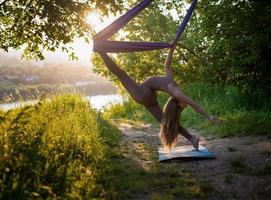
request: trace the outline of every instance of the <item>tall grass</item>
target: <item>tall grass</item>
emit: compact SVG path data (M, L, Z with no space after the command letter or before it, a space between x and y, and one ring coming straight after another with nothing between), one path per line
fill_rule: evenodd
M92 109L88 103L79 96L69 95L55 97L49 101L42 101L33 106L26 106L22 108L6 112L0 111L0 199L83 199L101 198L104 194L105 188L99 182L101 177L105 175L110 167L109 158L112 153L111 148L118 143L118 130L111 125Z
M88 102L78 96L70 95L61 95L49 100L44 100L33 106L26 106L22 108L6 112L0 111L0 199L20 200L25 199L139 199L147 197L151 199L172 199L176 197L199 198L207 195L208 189L195 178L191 179L191 174L179 166L171 165L161 165L156 162L155 151L142 143L135 146L125 142L120 143L118 130L107 121L103 119L101 115L92 109ZM151 160L148 171L137 158Z
M183 111L181 115L181 123L186 127L191 127L199 130L203 133L211 134L215 134L223 137L240 135L263 134L267 134L271 133L271 106L269 97L259 92L251 96L242 94L240 90L235 87L231 86L223 88L217 85L206 85L202 83L193 83L195 84L186 85L183 89L185 94L186 94L202 106L210 114L219 116L223 123L216 125L212 124L191 108L188 108ZM155 119L151 116L145 108L130 99L130 100L122 105L114 105L106 111L105 116L111 118L122 118L140 122L154 123ZM158 99L161 106L165 103L168 97L167 95L160 93L158 95Z

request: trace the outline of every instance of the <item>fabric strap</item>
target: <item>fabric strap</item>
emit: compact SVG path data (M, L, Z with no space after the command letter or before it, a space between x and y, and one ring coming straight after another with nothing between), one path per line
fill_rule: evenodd
M93 50L96 52L109 52L107 53L132 52L154 50L166 48L170 48L174 44L177 43L189 21L194 10L197 2L197 0L193 0L193 1L176 34L173 44L172 44L165 42L138 42L116 41L110 41L106 39L108 39L117 32L149 5L153 0L144 0L126 13L120 17L104 29L98 33L93 37Z

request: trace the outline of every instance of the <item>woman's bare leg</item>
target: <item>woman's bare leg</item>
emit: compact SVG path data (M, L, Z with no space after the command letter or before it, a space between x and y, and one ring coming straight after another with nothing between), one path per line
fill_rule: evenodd
M197 150L198 151L199 142L199 138L195 135L191 135L185 128L180 125L179 127L179 131L182 136L183 136L188 140L189 140L194 147L196 151Z
M115 64L112 60L106 53L101 53L100 51L100 54L104 61L107 67L112 73L116 75L130 95L137 101L141 98L143 94L141 86L138 84L129 76ZM153 115L158 122L161 123L163 114L162 110L158 104L155 104L151 106L145 106L149 112ZM196 143L195 136L192 135L185 129L180 125L179 128L179 133L191 142L197 151L198 144L198 140Z
M115 63L106 53L100 52L99 53L104 61L104 62L109 70L118 77L122 84L128 92L132 97L134 99L137 101L141 99L142 95L143 95L141 86L138 84L128 75L121 69Z
M158 104L157 105L149 106L145 106L147 110L151 113L156 120L160 123L162 122L162 117L163 113L162 110Z

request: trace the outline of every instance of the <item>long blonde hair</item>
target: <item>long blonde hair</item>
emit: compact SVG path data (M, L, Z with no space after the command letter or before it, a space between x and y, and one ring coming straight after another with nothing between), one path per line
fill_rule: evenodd
M178 133L179 126L180 114L181 110L177 103L177 101L175 98L171 97L170 97L166 103L163 110L163 114L160 131L160 138L163 145L166 150L170 151L172 147L176 144Z

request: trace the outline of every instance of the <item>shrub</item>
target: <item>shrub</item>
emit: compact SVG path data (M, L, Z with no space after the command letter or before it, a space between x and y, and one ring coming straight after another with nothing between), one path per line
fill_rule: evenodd
M99 185L99 178L105 174L108 169L108 159L111 153L111 147L116 144L118 137L117 130L94 111L89 104L79 96L69 95L57 96L48 101L41 101L37 104L33 106L28 106L18 109L0 113L0 199L25 199L42 198L57 199L61 198L70 199L79 199L83 197L87 199L101 196L104 191L103 186Z

